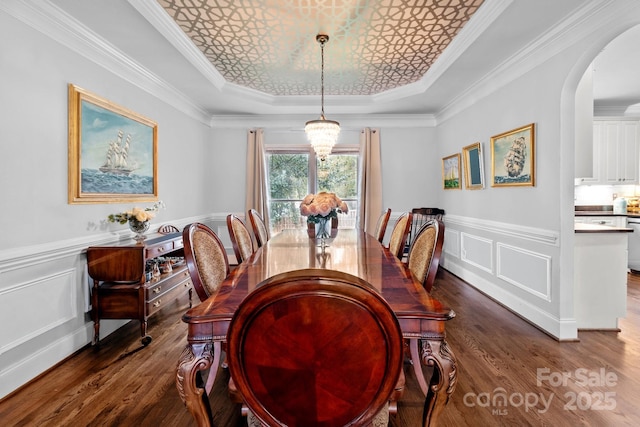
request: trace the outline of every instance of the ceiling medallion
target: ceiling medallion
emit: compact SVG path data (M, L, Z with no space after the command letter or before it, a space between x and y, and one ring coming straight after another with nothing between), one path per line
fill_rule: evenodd
M327 120L324 113L324 45L329 41L329 35L318 34L315 39L321 45L321 114L320 119L306 122L305 128L305 132L309 141L320 160L324 161L331 151L337 140L340 130L340 126L337 121Z

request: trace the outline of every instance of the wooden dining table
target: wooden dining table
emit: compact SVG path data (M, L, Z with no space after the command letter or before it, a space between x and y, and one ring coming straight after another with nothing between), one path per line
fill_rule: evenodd
M311 268L331 269L345 272L364 279L377 289L392 308L398 319L405 339L417 339L420 344L419 353L412 351L412 360L418 358L423 365L433 367L433 373L428 385L422 387L426 395L423 413L423 426L435 425L438 417L455 388L457 379L456 359L445 339L445 322L456 316L454 312L429 294L413 277L405 265L374 237L360 230L352 229L340 229L335 238L329 239L327 248L321 247L316 239L309 238L306 230L285 230L273 237L233 271L221 285L217 293L185 313L182 320L188 324L187 344L177 364L176 383L180 396L199 426L213 426L212 412L203 379L208 371L208 384L212 384L221 362L221 355L228 328L235 311L245 297L264 280L278 274L296 270ZM422 374L422 367L418 365L418 369Z

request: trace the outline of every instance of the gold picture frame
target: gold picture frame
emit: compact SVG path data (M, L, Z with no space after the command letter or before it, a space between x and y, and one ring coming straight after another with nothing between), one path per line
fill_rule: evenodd
M452 155L442 158L442 169L443 189L448 190L457 189L461 189L460 160L460 152Z
M158 126L156 122L140 115L70 83L68 89L68 203L73 204L148 202L158 201L158 159L157 140Z
M465 188L472 190L484 188L484 173L483 160L482 145L479 141L463 148L464 175L465 177Z
M535 186L535 124L532 123L525 126L491 137L491 153L492 187L521 186Z

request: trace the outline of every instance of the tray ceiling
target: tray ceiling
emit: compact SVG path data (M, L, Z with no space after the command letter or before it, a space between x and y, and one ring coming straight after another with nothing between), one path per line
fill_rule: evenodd
M249 0L156 0L227 81L275 96L320 94L320 47L314 38L317 33L329 34L330 39L325 48L325 93L329 95L372 95L413 83L421 79L451 41L485 0L433 0L429 1L379 0L273 0L269 1Z

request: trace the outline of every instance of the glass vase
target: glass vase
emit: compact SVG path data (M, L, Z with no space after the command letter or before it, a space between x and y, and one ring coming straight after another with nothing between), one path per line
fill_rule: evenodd
M134 239L138 242L142 242L146 237L144 234L149 228L150 224L149 221L139 221L135 219L130 219L128 222L130 230L135 233Z
M319 221L316 224L316 239L327 239L331 237L331 219L327 217L319 217Z

